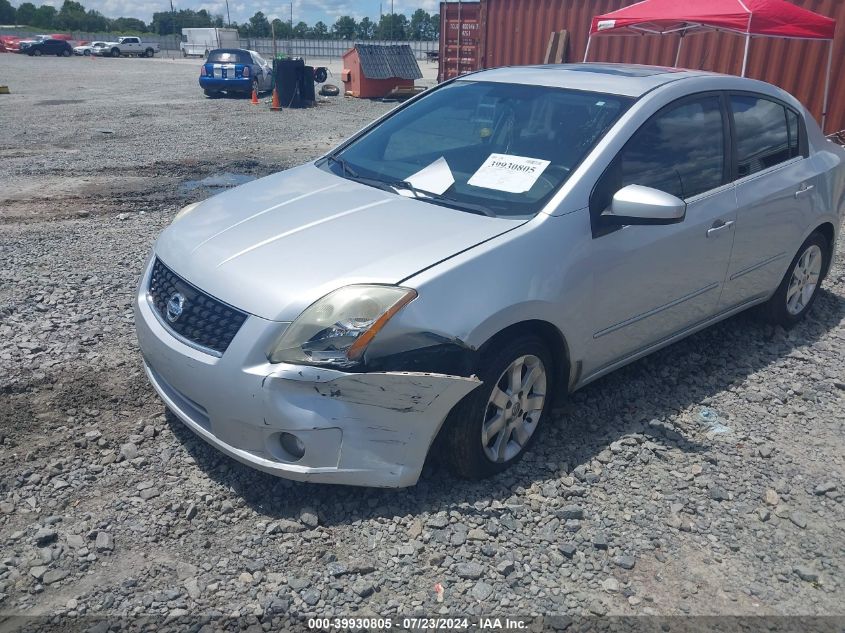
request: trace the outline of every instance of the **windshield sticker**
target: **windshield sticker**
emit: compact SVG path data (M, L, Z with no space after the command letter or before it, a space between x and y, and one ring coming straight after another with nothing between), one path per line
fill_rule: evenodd
M406 178L405 181L421 191L441 195L451 187L456 182L445 158L441 157L421 170Z
M492 153L468 181L468 185L512 193L523 193L530 190L550 163L550 161L520 156Z

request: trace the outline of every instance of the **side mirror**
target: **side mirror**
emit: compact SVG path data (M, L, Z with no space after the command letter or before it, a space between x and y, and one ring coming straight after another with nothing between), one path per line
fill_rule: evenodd
M610 208L602 214L602 220L611 225L662 225L682 222L686 212L686 203L675 196L657 189L638 185L628 185L617 192L613 197Z

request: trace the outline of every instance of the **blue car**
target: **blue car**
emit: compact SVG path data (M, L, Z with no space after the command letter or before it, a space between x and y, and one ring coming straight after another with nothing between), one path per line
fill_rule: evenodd
M252 93L253 89L258 93L272 90L273 84L272 65L256 52L244 49L214 49L209 54L200 71L199 83L207 97L214 97L224 93L231 95L237 93L248 95Z

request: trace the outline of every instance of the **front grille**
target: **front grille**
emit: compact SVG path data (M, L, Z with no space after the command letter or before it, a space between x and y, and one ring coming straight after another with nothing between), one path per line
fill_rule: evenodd
M203 292L174 273L157 258L153 266L148 292L148 296L164 324L175 333L198 346L223 354L246 319L247 314L228 305Z

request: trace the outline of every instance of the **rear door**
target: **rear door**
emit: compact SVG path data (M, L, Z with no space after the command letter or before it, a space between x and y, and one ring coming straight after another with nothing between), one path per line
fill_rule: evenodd
M735 242L726 285L721 301L722 307L727 309L769 294L776 289L789 263L796 253L811 216L816 174L808 157L806 133L801 116L791 108L773 98L753 93L730 93L729 101L735 138L735 172L738 209Z
M663 108L637 130L597 183L590 202L593 221L592 253L587 265L594 277L592 329L593 336L590 366L584 368L585 376L635 355L711 317L716 312L731 253L736 207L734 188L731 183L729 130L724 98L719 92L690 96ZM602 228L599 218L617 191L631 183L651 187L678 196L688 204L683 222L667 225Z

